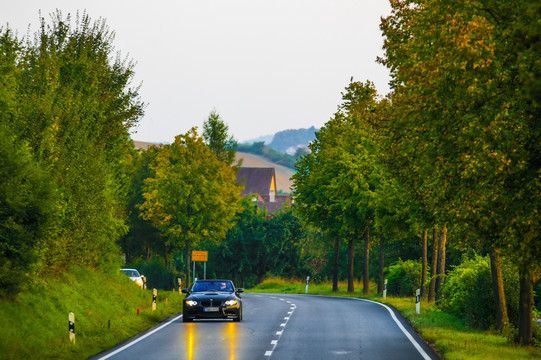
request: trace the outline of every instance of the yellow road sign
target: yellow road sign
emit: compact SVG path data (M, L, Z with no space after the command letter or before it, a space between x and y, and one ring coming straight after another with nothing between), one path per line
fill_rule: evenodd
M196 261L207 262L208 260L208 251L192 251L192 261Z

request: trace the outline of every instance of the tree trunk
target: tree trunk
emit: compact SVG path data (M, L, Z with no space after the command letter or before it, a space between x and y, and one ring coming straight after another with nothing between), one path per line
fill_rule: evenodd
M527 346L532 344L533 316L532 312L533 310L533 287L531 277L527 270L522 268L520 271L520 286L519 309L519 341L521 345Z
M190 245L188 240L185 241L186 253L186 286L189 287L191 283L190 266L190 262L191 254Z
M384 283L384 256L385 242L384 244L385 239L384 239L383 235L380 235L379 259L379 273L378 290L378 294L382 294L383 293Z
M436 278L437 274L438 254L438 245L437 232L436 228L433 228L433 251L431 265L431 277L430 284L429 288L428 301L431 302L435 300Z
M492 249L490 252L492 283L495 304L496 316L496 325L498 330L502 331L509 326L509 322L504 291L504 287L502 274L501 263L500 255L498 250Z
M438 300L442 298L441 290L445 277L445 265L447 234L447 229L445 225L442 229L442 233L440 237L439 249L438 260L438 269L436 281L436 299Z
M335 237L334 248L334 257L333 278L333 287L332 291L337 293L338 289L338 277L339 257L339 253L340 239L338 235Z
M422 236L422 264L421 285L421 298L425 299L427 297L426 290L427 265L427 230L424 230Z
M348 290L346 290L350 293L354 292L354 252L355 254L354 247L354 236L351 236L348 243Z
M166 244L164 247L164 256L165 268L167 269L170 267L168 266L169 264L168 248Z
M127 264L131 264L131 255L129 251L130 250L126 250L124 253L125 259L125 263Z
M364 259L363 290L363 294L368 296L369 292L369 249L370 233L370 229L371 228L367 227L365 235L364 252Z

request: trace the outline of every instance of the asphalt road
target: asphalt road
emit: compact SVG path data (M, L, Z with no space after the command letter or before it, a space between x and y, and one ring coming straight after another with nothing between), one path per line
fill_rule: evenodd
M399 313L395 313L390 307L366 300L300 295L254 294L243 294L244 320L239 323L227 321L197 321L193 323L183 323L180 315L108 351L91 358L92 360L119 359L171 359L204 360L208 359L247 360L284 360L372 359L440 359L437 355L413 330L403 319Z

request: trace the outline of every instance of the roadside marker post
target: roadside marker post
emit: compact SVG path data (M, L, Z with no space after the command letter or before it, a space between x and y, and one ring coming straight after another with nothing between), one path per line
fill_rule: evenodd
M416 292L416 313L419 314L420 314L420 297L421 299L420 293L420 289L417 289Z
M152 307L152 311L155 311L156 309L157 293L157 289L153 289L153 296Z
M308 289L309 285L310 276L307 276L306 281L305 294L307 294L308 293Z
M182 282L181 278L176 279L178 280L179 290L179 294L182 294Z
M384 281L383 296L384 301L386 299L387 291L387 285L388 281L386 278Z
M72 344L75 344L75 317L73 312L70 312L68 317L69 321L69 339Z

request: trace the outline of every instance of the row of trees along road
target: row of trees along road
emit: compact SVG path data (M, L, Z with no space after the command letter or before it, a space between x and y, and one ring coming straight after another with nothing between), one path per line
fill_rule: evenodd
M129 129L136 124L143 112L144 104L140 101L137 88L130 85L133 75L133 64L128 60L113 56L112 40L113 34L102 20L92 22L86 14L78 15L74 22L58 13L52 14L49 24L42 17L38 33L21 41L9 28L0 28L0 297L12 296L27 287L31 279L37 279L63 272L71 266L118 269L121 254L115 242L128 230L123 220L129 177L130 153L133 145L128 136Z
M364 261L368 262L369 236L377 234L382 242L395 237L401 225L422 234L423 276L427 279L427 233L430 228L439 229L440 237L433 229L434 251L432 271L438 270L435 284L429 287L431 300L444 278L446 245L448 234L456 248L490 254L498 327L503 330L508 326L500 256L511 258L520 271L519 337L521 344L531 344L532 337L533 283L541 276L540 201L540 140L541 49L539 45L541 29L537 20L541 5L534 1L426 1L392 0L392 14L382 20L385 56L378 60L390 69L392 91L386 99L378 100L373 84L353 82L347 87L337 113L321 130L310 147L312 153L299 160L294 178L298 210L306 220L325 231L339 249L339 238L346 238L350 246L364 235L366 243ZM348 290L353 290L350 273Z

